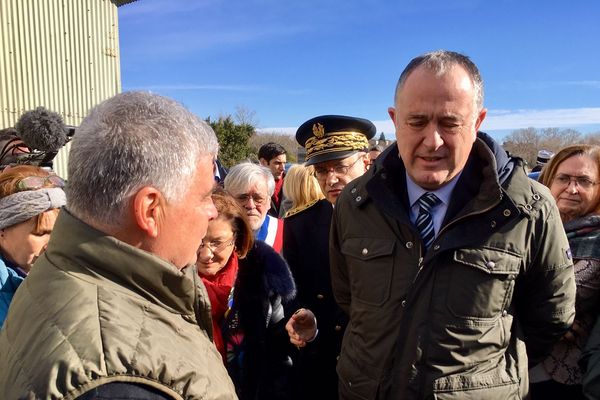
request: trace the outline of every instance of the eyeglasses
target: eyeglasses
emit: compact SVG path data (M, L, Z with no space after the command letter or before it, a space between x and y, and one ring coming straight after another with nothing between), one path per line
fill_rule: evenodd
M239 195L235 197L241 204L246 204L250 198L251 198L256 205L261 205L267 202L267 198L262 196L258 194L249 194L245 193Z
M39 176L30 176L23 178L17 182L16 188L18 192L19 191L35 190L40 189L44 187L52 187L65 188L65 181L57 175L50 175L45 177Z
M200 245L200 249L204 249L205 248L209 249L212 254L216 254L219 253L228 247L235 244L235 237L234 235L231 239L224 241L213 241L206 243L203 240Z
M320 166L315 166L314 169L316 178L322 180L326 179L331 171L337 176L341 176L346 175L351 168L360 160L364 157L362 155L349 165L345 165L339 164L328 168Z
M597 184L597 182L592 181L589 177L585 176L573 176L565 174L557 174L553 179L554 183L561 187L567 187L573 182L582 189L586 190Z

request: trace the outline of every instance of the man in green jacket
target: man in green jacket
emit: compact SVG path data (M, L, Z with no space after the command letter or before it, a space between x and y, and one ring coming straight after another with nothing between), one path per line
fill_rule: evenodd
M16 294L0 337L0 399L59 399L236 399L235 391L213 342L208 297L194 267L199 245L206 232L208 222L218 215L210 197L214 186L213 167L218 148L215 134L208 125L174 101L152 94L131 92L120 94L96 106L83 121L72 142L68 168L67 208L61 211L46 252L38 261Z
M363 176L347 185L337 202L332 223L330 250L333 290L338 302L350 317L338 364L340 399L521 399L528 395L528 363L538 363L571 324L574 317L575 284L568 243L557 210L548 190L526 177L521 159L510 158L486 133L477 132L488 111L483 107L483 84L477 67L465 55L439 50L413 59L402 73L395 92L395 105L388 110L396 129L397 146L390 146Z

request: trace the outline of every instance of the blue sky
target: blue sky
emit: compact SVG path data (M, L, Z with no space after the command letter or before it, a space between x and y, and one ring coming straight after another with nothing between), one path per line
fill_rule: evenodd
M119 20L122 84L123 90L148 90L174 98L202 117L233 114L238 106L253 111L259 128L269 131L292 133L305 120L321 114L342 114L369 118L388 138L393 138L393 127L387 113L398 77L404 67L415 55L438 49L449 49L467 54L479 67L485 82L485 105L490 110L482 128L500 138L515 129L530 127L569 127L585 132L600 131L600 2L596 0L569 1L543 0L335 0L140 0L119 8Z

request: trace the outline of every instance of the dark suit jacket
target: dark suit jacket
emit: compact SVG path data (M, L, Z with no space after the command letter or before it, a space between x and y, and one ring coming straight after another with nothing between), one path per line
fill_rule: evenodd
M297 390L298 398L337 398L337 375L335 370L345 327L347 323L347 317L337 305L332 293L329 263L329 234L333 208L327 200L321 200L312 206L285 219L283 253L289 265L297 285L297 294L295 306L307 308L313 311L317 319L319 333L316 340L301 351L295 366L298 385Z

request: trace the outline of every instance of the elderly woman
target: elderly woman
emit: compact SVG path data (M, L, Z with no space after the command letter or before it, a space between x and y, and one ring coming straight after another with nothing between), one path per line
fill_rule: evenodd
M0 175L0 328L5 320L11 300L18 286L29 272L34 262L45 250L59 210L66 202L65 195L63 191L64 181L59 177L41 168L32 166L18 166L4 170Z
M598 314L598 306L600 299L600 165L600 147L589 145L574 145L565 148L557 153L544 168L539 181L548 187L556 201L569 242L574 263L575 277L577 288L575 321L567 334L553 346L551 353L543 362L530 370L531 392L533 399L574 399L583 398L581 385L582 375L577 363Z
M234 383L240 399L289 399L288 378L291 366L288 337L285 327L283 304L295 296L295 285L287 264L270 246L254 238L246 213L238 204L235 199L222 190L218 189L213 195L213 200L219 215L209 223L208 230L198 252L197 268L209 294L212 311L214 340Z
M284 218L295 214L309 207L318 201L325 198L318 183L314 175L314 168L311 166L307 166L300 164L292 166L287 172L283 186L283 190L285 198L282 208L285 208Z

